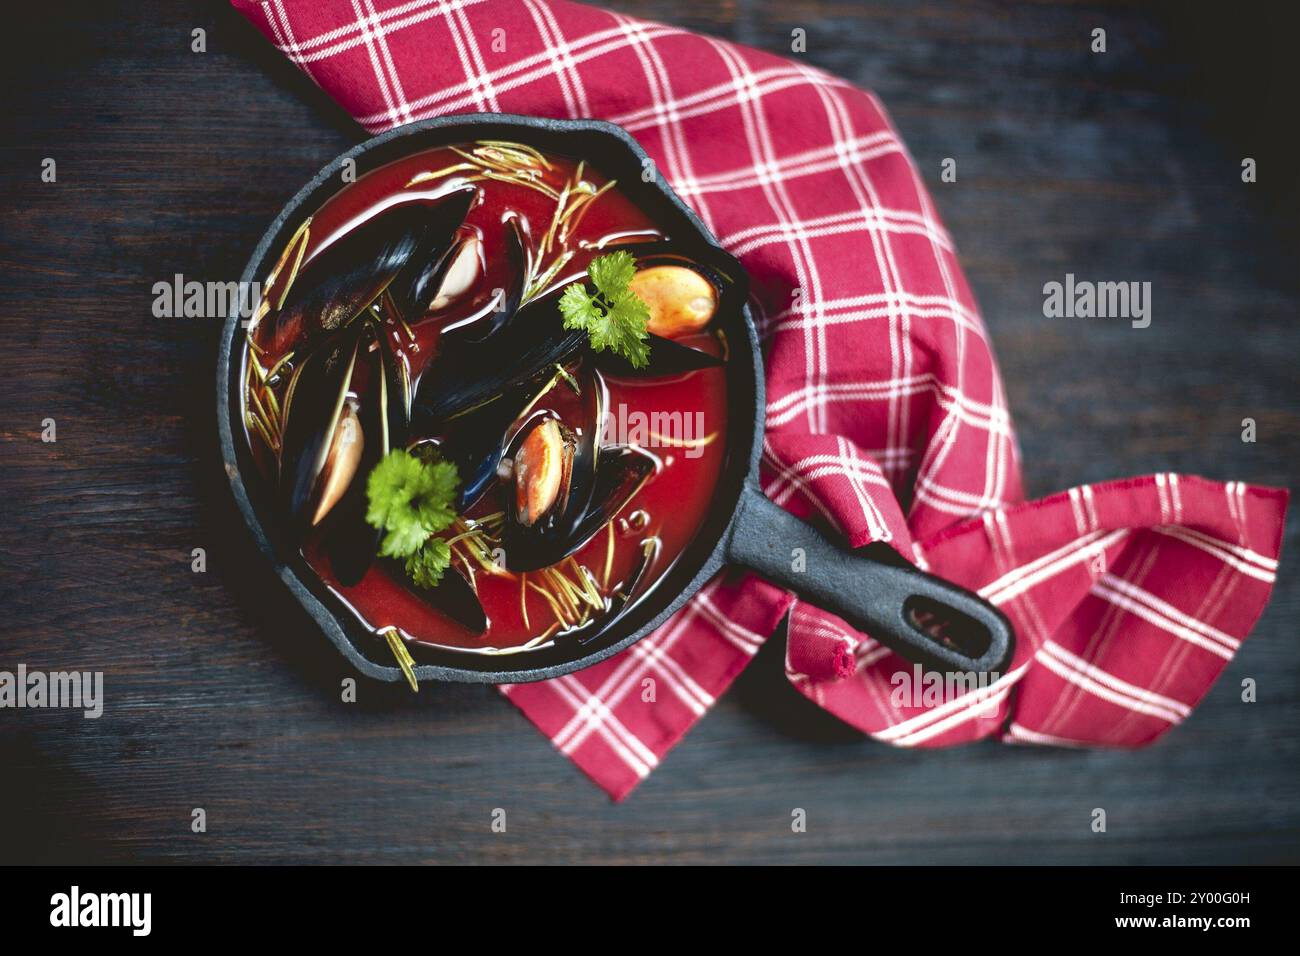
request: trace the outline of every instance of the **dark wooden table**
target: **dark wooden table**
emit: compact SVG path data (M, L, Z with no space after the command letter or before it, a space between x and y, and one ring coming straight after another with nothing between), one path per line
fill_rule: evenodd
M68 711L0 711L0 861L241 861L1295 862L1300 856L1300 671L1295 560L1286 555L1271 607L1200 709L1158 745L1138 753L1070 752L985 745L940 752L902 752L866 740L808 704L784 682L778 638L626 804L615 807L489 687L433 687L420 694L363 682L357 705L340 703L341 661L261 563L232 509L216 451L212 388L218 322L153 318L151 285L172 276L230 279L283 201L358 131L222 3L191 0L52 1L6 16L0 212L0 512L0 668L104 670L108 707L97 722ZM808 60L875 89L891 109L952 230L1001 356L1033 495L1084 481L1168 469L1282 485L1295 479L1300 427L1293 54L1267 14L1199 17L1187 5L795 0L683 5L657 0L617 0L612 6L781 52L796 26L808 31ZM1051 323L1041 316L1042 284L1066 273L1153 283L1154 325L1138 334L1122 323ZM1090 30L1107 28L1109 53L1088 53ZM1259 183L1240 182L1242 157L1258 159ZM941 160L958 159L958 183L939 181ZM1239 702L1244 677L1258 680L1259 702ZM192 28L208 30L208 53L190 52ZM1108 833L1090 832L1092 808L1108 810ZM1241 419L1257 419L1259 442L1241 443ZM57 159L57 184L40 182L42 158ZM508 809L508 833L491 833L491 812ZM194 547L207 549L208 573L190 572ZM790 832L793 807L807 809L807 833ZM44 418L57 420L57 444L39 440ZM207 810L207 833L190 832L194 807Z

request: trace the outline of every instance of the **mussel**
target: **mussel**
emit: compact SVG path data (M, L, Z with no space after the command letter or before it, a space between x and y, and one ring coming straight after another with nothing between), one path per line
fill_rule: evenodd
M460 342L468 345L481 346L488 343L510 324L520 307L523 297L525 280L529 266L526 236L518 218L512 217L506 221L505 234L505 256L507 264L507 286L503 288L487 316L464 327L449 331L444 336L444 347Z
M301 539L309 527L323 518L322 500L331 483L325 472L327 462L340 461L340 456L330 454L342 442L365 441L364 431L359 427L339 427L343 421L356 423L355 414L344 415L360 346L361 326L344 328L311 353L293 370L284 399L283 428L279 464L279 487L282 506L295 539Z
M581 421L567 424L549 410L533 412L518 428L511 439L502 464L510 464L507 480L502 481L506 519L503 541L508 570L530 570L551 564L580 547L583 541L567 547L590 504L597 479L598 448L605 415L606 392L603 383L596 375L587 375L580 382Z
M700 331L707 326L716 313L719 302L719 293L713 282L697 269L682 264L659 264L639 268L629 284L629 289L646 304L649 314L647 329L651 334L670 339Z
M723 365L725 361L707 352L681 344L674 339L703 331L716 315L736 313L742 308L747 291L747 279L738 262L726 253L709 246L685 246L668 239L620 244L614 248L630 253L636 261L637 270L629 287L646 302L651 317L647 323L649 352L647 365L636 368L622 356L612 351L595 352L596 367L607 374L624 378L644 378L669 376Z
M448 193L424 207L428 217L423 234L408 264L395 278L389 290L400 316L410 323L417 321L428 311L444 287L464 241L457 233L478 194L474 187L464 187Z
M282 353L303 337L342 329L375 302L385 290L389 290L402 317L413 322L430 303L438 287L437 272L478 192L472 187L460 188L433 199L421 198L391 205L327 245L303 265L275 316L273 349Z
M436 280L436 292L429 306L430 313L440 311L470 292L483 272L482 242L477 235L469 234L457 239L439 264L439 273Z
M522 525L517 504L521 495L512 482L507 492L508 519L502 534L506 568L513 571L529 571L552 565L578 550L619 513L657 468L657 461L652 455L634 446L608 446L597 451L595 468L589 493L584 494L570 483L553 507L553 514L557 520L547 520L546 516L532 526Z
M581 350L588 339L586 332L564 329L556 293L532 301L515 311L489 339L481 342L447 336L440 344L438 353L419 378L411 411L418 431L439 432L452 419L493 402L520 389L532 388L553 375L557 366L567 363Z
M345 402L342 413L334 430L333 437L322 468L319 481L321 488L311 521L311 525L318 525L344 495L350 486L359 466L365 444L364 437L356 410L352 405Z
M692 315L694 327L682 331L698 331L717 312L740 308L747 293L747 276L735 258L716 247L695 243L685 244L666 238L618 244L599 251L625 251L635 258L638 274L633 280L633 286L651 306L653 331L666 336L670 335L675 324L672 316L661 310L656 322L654 303L670 291L688 294L683 301L663 302L674 307L690 305L685 318ZM689 270L696 277L688 277L682 274ZM692 304L693 299L705 300Z
M293 541L300 542L312 526L323 528L324 545L336 577L345 585L357 584L372 562L379 533L365 522L366 501L364 476L391 448L404 445L410 418L404 373L382 330L370 323L355 322L336 332L294 369L286 394L283 416L284 428L279 463L280 497Z
M556 505L563 495L566 499L572 482L573 464L578 444L576 437L555 418L545 417L528 428L516 451L513 461L514 491L512 516L522 527L533 527L557 511Z
M509 443L503 463L510 467L502 483L503 505L506 518L501 536L508 571L528 571L550 566L582 547L598 530L615 517L657 467L657 461L647 453L628 446L600 447L607 391L598 375L590 374L581 380L582 420L578 423L565 422L550 410L537 411L526 418Z
M409 391L405 369L382 328L371 325L363 339L364 356L368 373L368 381L365 392L359 396L358 420L364 435L370 436L360 455L359 477L351 482L325 528L324 546L336 578L346 587L359 582L373 562L382 533L364 520L367 509L366 476L391 449L405 447L409 432Z

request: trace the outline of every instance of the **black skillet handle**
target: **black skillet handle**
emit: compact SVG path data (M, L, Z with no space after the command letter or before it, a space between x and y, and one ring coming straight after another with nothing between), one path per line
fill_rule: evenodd
M908 566L886 564L839 547L805 523L769 500L757 487L747 484L738 502L728 546L728 562L747 567L814 604L834 614L909 659L941 672L1001 672L1012 659L1014 635L1011 624L997 608L961 587ZM796 549L802 549L802 561L797 561ZM943 634L937 638L925 629Z

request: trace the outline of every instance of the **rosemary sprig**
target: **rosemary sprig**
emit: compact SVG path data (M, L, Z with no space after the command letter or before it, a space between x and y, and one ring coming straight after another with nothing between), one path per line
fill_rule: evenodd
M560 629L560 624L552 624L545 632L533 638L520 647L525 650L533 648L543 643L548 640Z
M547 291L574 256L574 250L565 248L568 243L570 234L575 231L593 202L616 184L615 179L598 188L584 178L586 161L580 161L569 179L564 183L556 197L556 204L549 224L538 243L536 255L531 257L522 302L528 302Z
M513 577L511 573L498 565L494 559L493 551L500 543L493 531L504 522L504 512L499 512L477 519L458 518L452 523L453 536L447 542L472 578L476 567L487 573L508 578Z
M269 370L263 368L261 360L265 353L253 338L262 319L272 311L281 309L302 265L309 242L312 218L308 217L297 228L261 286L261 298L246 330L246 341L249 347L248 360L249 373L245 382L245 398L246 420L250 428L255 431L270 451L278 455L282 436L283 420L281 405L275 393L278 377L294 356L292 351L286 353L274 362ZM278 295L271 295L278 288Z
M418 683L414 671L415 662L404 642L395 627L389 627L382 632L401 670L413 692L418 692Z
M261 438L268 448L274 451L278 452L278 447L276 442L270 434L263 421L255 416L250 412L246 417L246 422L249 427L258 433Z
M520 609L524 625L527 630L531 630L531 625L527 608L527 572L520 573Z
M530 580L526 586L531 590L541 595L549 604L558 623L566 624L567 620L563 611L555 596L548 590L539 586Z
M579 383L575 377L566 369L558 363L556 365L557 373L557 377L565 381L565 382L576 395L581 395L581 388Z
M294 233L261 286L261 299L250 321L246 331L250 341L262 318L271 311L272 301L269 293L275 288L282 272L292 259L292 264L287 279L283 284L274 307L278 310L282 308L286 297L297 275L305 255L305 251L309 243L312 217L307 217Z
M589 569L570 557L565 563L540 570L535 575L541 580L540 584L523 576L521 587L521 608L526 627L531 627L527 611L526 590L530 590L541 596L549 607L555 620L555 627L567 630L584 625L592 619L592 614L605 610L606 600Z
M525 144L499 140L481 140L477 142L481 147L498 150L498 152L525 158L548 170L553 169L552 165L540 151L533 147Z
M407 184L407 188L458 173L467 173L466 182L489 180L523 186L539 192L551 199L557 199L559 194L545 180L545 174L553 168L540 152L523 144L490 140L477 142L468 150L456 146L448 149L462 161L436 170L419 172Z
M278 454L282 429L282 417L279 403L270 382L272 376L263 370L257 355L250 352L244 386L246 421L251 430L255 431L272 453ZM282 367L282 363L277 363L276 370Z

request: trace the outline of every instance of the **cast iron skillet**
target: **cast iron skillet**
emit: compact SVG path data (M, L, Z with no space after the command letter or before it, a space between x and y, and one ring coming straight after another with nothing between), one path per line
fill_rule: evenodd
M765 418L764 380L758 339L748 307L718 320L729 344L727 457L708 515L694 540L652 590L640 598L611 627L586 645L575 642L516 654L487 654L410 645L420 680L513 683L550 678L584 668L627 647L660 626L725 565L745 566L840 617L908 658L940 671L1000 672L1010 660L1015 640L1009 623L999 611L967 590L899 563L886 563L839 547L762 495L757 476ZM341 173L350 159L358 176L397 159L438 146L478 139L514 139L554 153L584 158L620 184L672 238L719 249L716 240L657 174L645 183L642 171L655 169L639 145L621 127L598 121L566 121L497 114L468 114L413 123L368 140L333 160L296 194L268 229L241 276L246 285L263 277L300 222L343 186ZM217 381L218 423L226 470L239 508L258 543L294 595L353 666L369 676L393 682L403 678L384 645L320 581L295 550L279 540L270 490L257 474L242 435L237 442L231 422L240 423L241 317L234 310L227 320L221 340ZM941 643L916 624L916 613L936 613L948 622ZM804 551L804 571L795 571L794 548Z

